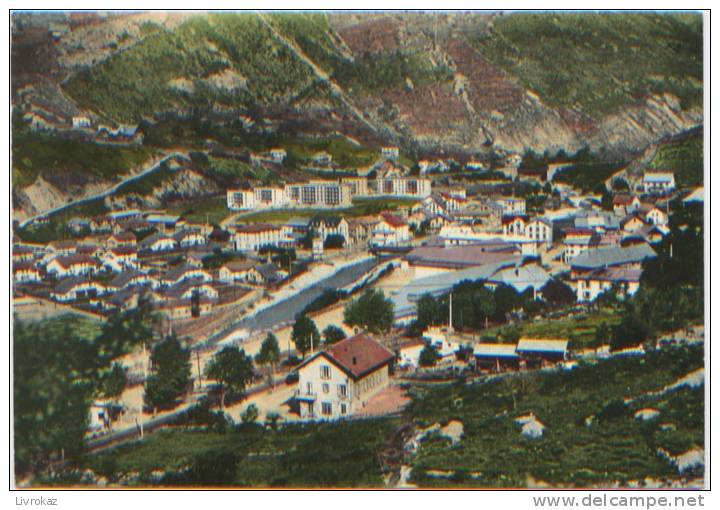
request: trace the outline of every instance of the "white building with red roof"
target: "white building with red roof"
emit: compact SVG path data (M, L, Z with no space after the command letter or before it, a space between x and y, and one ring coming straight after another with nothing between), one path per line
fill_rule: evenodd
M399 216L388 213L382 213L380 220L375 226L373 230L372 240L371 245L378 247L395 247L407 244L410 240L411 236L408 222Z
M330 420L346 417L363 408L372 397L389 385L390 377L389 370L395 356L392 352L365 333L361 333L341 341L309 357L297 369L299 376L298 386L294 398L298 405L301 419L306 420Z

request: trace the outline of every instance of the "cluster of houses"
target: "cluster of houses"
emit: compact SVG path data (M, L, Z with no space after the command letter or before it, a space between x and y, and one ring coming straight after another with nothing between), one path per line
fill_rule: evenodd
M227 254L231 246L229 242L213 235L212 227L205 225L190 225L176 216L136 211L123 211L92 220L94 228L104 232L77 239L54 241L43 245L16 243L13 248L13 274L16 290L27 295L47 299L103 314L136 307L140 299L147 299L170 319L182 319L206 315L224 305L240 302L254 289L271 287L288 278L289 271L260 256L251 257L240 254L222 259L225 264L213 264L210 269L205 262L219 253Z

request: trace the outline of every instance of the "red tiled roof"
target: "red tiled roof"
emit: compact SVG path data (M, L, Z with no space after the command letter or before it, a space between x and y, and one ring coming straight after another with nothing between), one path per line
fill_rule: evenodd
M613 197L613 204L616 205L622 205L626 206L632 204L632 203L636 197L632 195L626 194L618 194Z
M503 225L512 223L517 219L522 220L525 224L528 220L528 216L524 215L506 215L508 216L503 216L502 221Z
M116 255L122 256L136 254L138 250L134 247L130 246L121 246L119 247L113 248L109 251Z
M364 375L390 362L394 359L394 354L384 346L374 340L364 332L339 342L327 349L326 354L334 360L354 378L359 379Z
M325 350L318 353L301 364L298 369L306 365L319 356L325 357L355 380L359 380L369 373L389 363L394 359L394 355L391 351L374 340L365 333L361 333L341 341Z

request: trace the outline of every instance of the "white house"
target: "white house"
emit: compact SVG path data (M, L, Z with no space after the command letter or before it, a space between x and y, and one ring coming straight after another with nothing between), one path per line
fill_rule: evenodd
M512 197L500 197L493 200L501 209L503 215L524 215L526 212L526 201L524 198Z
M380 220L373 229L371 244L378 247L395 247L407 244L411 238L408 222L396 215L388 213L383 213Z
M505 237L512 236L525 236L526 226L528 221L528 217L524 215L513 215L511 216L503 216L502 220L503 234Z
M341 217L323 217L319 216L314 218L310 221L309 227L319 234L319 237L324 241L329 237L327 236L338 235L343 236L346 245L351 243L351 239L349 233L349 225L346 219Z
M299 378L298 386L294 397L299 406L300 417L304 420L332 420L351 415L364 407L371 398L389 385L389 369L394 359L393 353L363 332L337 343L311 356L297 367Z
M113 271L120 272L126 269L134 269L138 267L138 260L136 247L128 246L121 246L119 247L111 248L104 253L102 260L103 264Z
M288 241L289 235L284 235L282 227L275 225L257 223L238 227L232 237L234 247L236 251L257 251L264 246L280 246Z
M31 262L21 262L13 262L13 277L15 282L18 283L37 282L41 281L41 277L39 269Z
M175 239L171 236L159 233L153 234L142 240L140 244L142 249L156 252L172 250L178 247Z
M641 204L640 200L637 196L624 193L614 195L613 200L613 210L616 215L620 216L624 216L633 212L639 208Z
M85 277L71 277L63 280L58 283L51 293L51 297L57 301L64 302L73 301L86 298L93 298L104 293L105 289L103 285L97 282L92 281Z
M593 247L598 245L598 238L594 231L590 229L567 229L565 233L563 257L564 262L567 263L582 253Z
M270 150L270 155L274 163L282 164L286 157L287 157L287 153L284 149L280 148L274 148Z
M222 266L219 271L219 280L227 283L247 281L249 272L253 266L252 263L245 261L231 261Z
M87 128L91 126L91 119L86 116L72 116L72 127L76 129L81 128Z
M674 174L672 171L656 170L646 170L643 176L643 187L646 193L657 194L662 194L674 191L676 187Z
M194 246L200 246L206 244L206 239L202 232L199 230L184 229L176 233L174 237L180 247L183 248Z
M425 341L419 339L417 340L413 340L402 345L398 349L398 359L397 363L399 368L415 368L419 366L419 362L420 354L427 345Z
M580 302L590 302L595 300L599 295L615 286L621 297L630 296L636 293L640 285L641 269L617 267L609 267L583 274L579 274L575 276L577 299Z
M91 257L84 255L73 255L69 256L61 256L55 258L47 264L46 269L47 273L55 276L59 278L64 278L70 276L88 275L93 273L96 268L96 261Z
M536 242L551 245L553 240L553 229L552 222L546 218L540 217L536 217L527 222L525 229L525 235Z
M381 153L382 157L386 159L395 160L399 159L399 148L395 146L387 146L381 148Z

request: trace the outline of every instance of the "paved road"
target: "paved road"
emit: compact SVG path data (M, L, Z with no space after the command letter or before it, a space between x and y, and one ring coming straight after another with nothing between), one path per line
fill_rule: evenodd
M23 228L39 218L46 217L59 212L70 207L89 202L110 195L116 191L122 186L141 178L159 169L162 163L177 158L185 159L189 161L189 154L182 152L173 152L156 161L140 172L127 177L117 183L109 188L102 192L72 201L29 218L19 224Z

